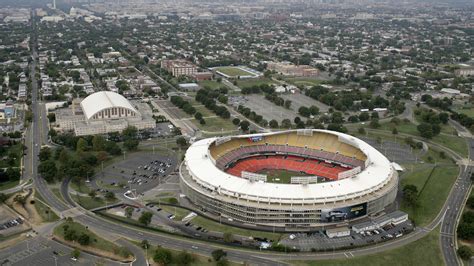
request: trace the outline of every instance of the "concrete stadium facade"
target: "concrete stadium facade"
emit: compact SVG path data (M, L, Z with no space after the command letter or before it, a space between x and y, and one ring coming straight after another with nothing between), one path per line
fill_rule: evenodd
M381 212L396 199L398 184L398 175L387 158L374 148L361 140L345 134L324 130L294 130L261 134L245 135L230 137L205 139L194 143L188 150L184 161L180 167L180 188L193 206L212 216L220 216L224 219L246 225L257 225L289 230L313 228L354 221ZM360 171L348 170L340 179L324 183L308 184L280 184L250 180L229 174L224 171L237 160L257 155L271 156L275 154L284 155L297 155L306 158L313 158L333 164L343 165Z

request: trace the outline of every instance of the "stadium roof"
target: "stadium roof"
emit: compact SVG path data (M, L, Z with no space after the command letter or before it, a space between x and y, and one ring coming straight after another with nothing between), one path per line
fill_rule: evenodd
M364 195L373 192L386 185L391 179L392 173L394 172L391 164L387 158L374 148L365 142L349 135L337 132L322 130L313 130L316 132L322 132L337 135L339 138L349 142L366 154L369 161L366 168L361 172L353 177L340 180L316 184L302 185L255 182L251 182L243 178L234 176L223 171L218 168L209 153L209 146L218 138L212 138L201 140L196 142L187 150L185 159L188 170L191 173L204 184L208 184L220 190L229 192L230 194L237 193L242 196L255 197L262 199L285 199L300 200L309 199L340 200ZM274 134L282 134L292 132L290 131L238 136L232 138L248 138L251 136L264 136Z
M137 111L130 103L126 98L119 94L114 92L108 91L102 91L91 94L87 97L81 102L81 106L85 115L88 120L94 115L99 112L103 110L115 107L119 107L123 108L128 109L136 113L138 113Z

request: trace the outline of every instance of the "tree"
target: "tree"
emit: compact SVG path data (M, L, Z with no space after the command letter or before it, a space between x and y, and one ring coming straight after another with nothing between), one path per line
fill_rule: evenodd
M291 107L292 101L290 100L285 100L284 105L285 108L288 109Z
M56 177L58 172L55 162L48 160L49 161L41 162L38 166L38 171L44 179L48 182L52 182Z
M311 105L313 106L310 106L309 110L311 115L314 115L312 116L319 114L319 108L317 106Z
M370 127L375 129L380 127L380 124L377 118L374 118L373 120L372 118L369 124Z
M302 116L305 117L309 117L311 113L310 112L309 108L305 107L306 106L302 106L298 109L298 113ZM297 123L296 121L295 123Z
M14 199L14 203L15 202L22 205L23 207L26 203L26 198L27 200L26 196L25 196L18 194L14 197L13 201Z
M97 135L93 137L92 142L93 150L96 151L104 151L105 149L105 143L106 141L103 136Z
M38 156L39 156L39 160L42 162L50 159L52 154L51 149L48 147L43 147L45 148L41 148L40 152Z
M200 120L204 117L203 116L200 112L196 112L194 116L196 120Z
M422 123L417 126L417 129L422 137L429 139L431 139L434 135L433 128L432 130L432 125L431 125L427 123Z
M418 194L418 190L416 186L414 185L408 184L403 187L403 200L409 205L413 207L415 207L417 206Z
M8 195L4 194L5 193L0 193L0 203L4 203L8 198Z
M87 147L87 141L82 138L80 138L77 142L76 146L76 150L77 152L81 152L86 151Z
M176 143L180 146L178 147L182 148L186 147L188 143L186 139L183 137L179 137L176 141Z
M48 114L47 116L50 123L54 123L56 120L56 118L55 113L48 113Z
M138 221L142 224L148 226L151 222L151 221L153 214L150 212L143 212L141 216L140 216Z
M250 124L248 121L245 120L240 122L240 127L243 132L244 130L244 132L249 130Z
M78 259L80 255L80 252L77 248L75 249L71 252L71 257Z
M362 112L359 116L359 120L361 121L365 121L369 120L370 116L369 116L368 112Z
M228 243L232 243L234 239L233 234L229 232L225 232L223 235L223 238L224 242Z
M192 264L195 260L194 256L186 251L184 250L180 252L174 260L174 263L177 265L183 265L183 266Z
M227 254L226 252L221 249L217 249L213 251L212 252L211 254L215 262L219 261L224 258Z
M172 261L172 253L168 250L160 247L158 248L157 248L155 253L153 257L154 261L162 265L167 265L171 263Z
M235 117L232 121L233 124L237 126L238 125L240 124L240 119L236 118Z
M358 133L361 134L366 134L366 132L365 128L361 127L358 128Z
M95 190L91 190L88 194L92 199L96 199L94 198L98 195L97 194Z
M145 239L141 241L140 246L144 249L148 249L150 248L150 244L149 244L148 240Z
M84 233L83 233L77 238L79 239L77 239L80 245L89 245L90 241L90 238L88 234Z
M20 169L16 168L8 167L5 173L8 179L11 180L18 180L20 178L21 174Z
M278 126L278 121L277 121L273 119L269 122L269 126L272 128L278 128L279 124Z
M139 144L139 141L136 139L126 139L123 144L123 145L128 151L132 151L137 149Z
M457 251L458 255L464 260L470 260L470 259L472 255L472 251L469 246L463 245L459 247Z
M392 130L392 134L394 134L394 135L398 134L398 131L396 127L395 126Z
M229 264L228 260L226 258L222 258L222 259L216 262L216 266L228 266Z
M291 125L291 120L289 119L283 119L281 123L281 127L284 128L291 128L292 124Z
M134 208L129 206L125 208L125 215L127 218L131 218L133 214Z
M113 192L109 191L107 193L106 191L105 197L107 200L111 200L115 199L115 194Z

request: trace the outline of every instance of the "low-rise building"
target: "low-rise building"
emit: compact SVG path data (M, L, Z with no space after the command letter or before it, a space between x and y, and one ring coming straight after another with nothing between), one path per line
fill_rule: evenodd
M70 108L55 110L56 118L56 122L57 130L62 131L74 131L76 136L103 134L114 132L120 132L129 126L135 126L138 130L149 129L153 129L156 124L155 120L151 117L151 110L144 110L144 108L149 108L147 104L143 105L133 103L129 101L121 95L110 91L101 91L90 95L81 101L75 100Z
M185 60L162 60L161 63L161 67L165 69L173 75L173 76L178 77L183 75L192 77L196 72L197 74L197 67L193 64L192 63Z

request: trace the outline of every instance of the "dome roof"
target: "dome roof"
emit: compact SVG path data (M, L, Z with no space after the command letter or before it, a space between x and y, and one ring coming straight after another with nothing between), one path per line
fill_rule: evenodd
M88 120L97 113L103 110L116 107L128 109L138 114L137 110L136 110L126 98L119 94L114 92L108 91L101 91L92 94L87 97L81 102L81 106L85 116Z

